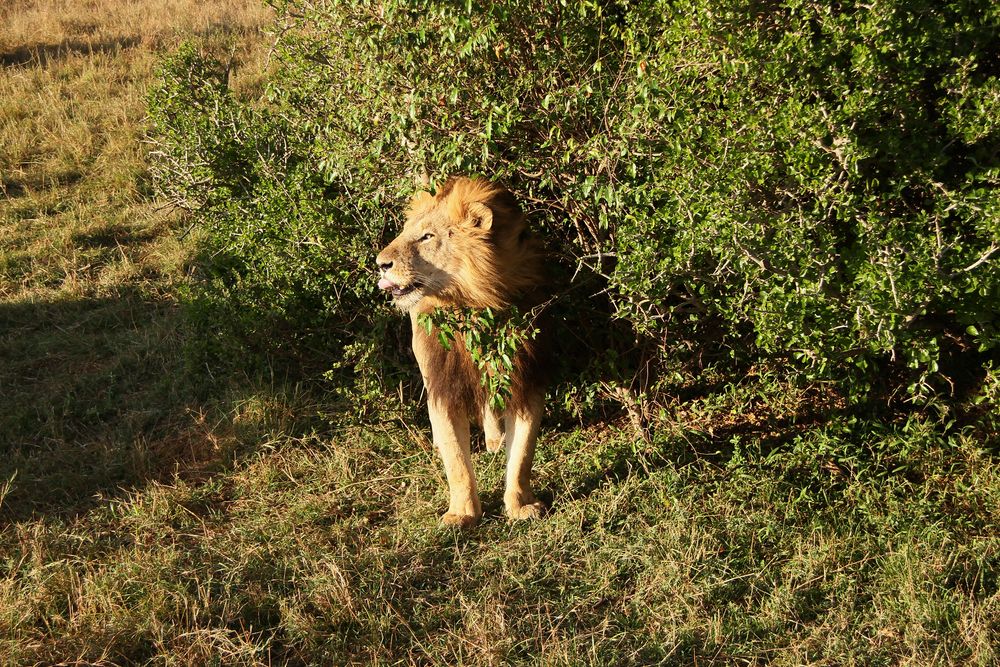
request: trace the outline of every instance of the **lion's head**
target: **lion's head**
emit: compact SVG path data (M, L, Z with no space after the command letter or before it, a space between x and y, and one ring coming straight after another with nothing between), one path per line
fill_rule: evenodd
M510 191L487 181L462 177L448 180L436 195L423 192L416 195L411 202L402 231L378 256L376 261L381 272L379 287L390 292L397 307L405 311L416 309L423 311L440 306L459 306L501 308L510 304L515 296L538 284L538 253L526 233L524 216Z

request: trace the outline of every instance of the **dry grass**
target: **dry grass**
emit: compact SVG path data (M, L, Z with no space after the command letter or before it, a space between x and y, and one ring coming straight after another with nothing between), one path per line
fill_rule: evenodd
M243 33L257 29L268 20L271 11L262 3L255 0L216 0L205 2L194 0L39 0L35 1L11 0L0 6L0 60L3 64L44 65L72 53L118 52L137 46L137 53L156 51L174 42L178 37L203 36L218 33Z
M176 462L217 450L217 443L207 442L192 389L184 380L175 287L183 282L192 247L181 242L176 220L149 198L144 135L147 91L154 82L160 55L189 37L233 55L235 87L251 90L263 78L269 43L260 31L270 12L254 1L188 2L62 2L4 3L0 9L0 168L0 386L4 387L0 424L0 445L9 453L0 473L11 481L5 502L18 514L55 505L70 510L91 504L95 495L169 472Z
M3 259L0 298L23 300L37 295L32 288L74 295L111 292L150 271L166 276L175 276L180 250L156 231L164 218L145 197L145 147L143 141L146 92L154 76L159 53L194 34L215 47L231 43L241 64L235 86L250 86L261 77L267 50L266 40L254 36L269 14L258 2L233 0L225 2L62 2L6 3L0 11L0 98L0 191L6 198L0 206L0 233L8 249ZM99 245L112 252L87 252Z

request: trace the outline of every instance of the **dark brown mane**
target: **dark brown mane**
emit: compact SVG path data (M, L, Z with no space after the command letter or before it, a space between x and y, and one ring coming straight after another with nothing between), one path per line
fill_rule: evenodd
M455 414L464 414L478 420L486 404L488 397L481 380L481 375L461 340L453 341L450 349L446 349L438 342L436 330L429 336L421 330L418 334L421 338L430 361L429 368L434 369L425 379L429 393L441 398ZM526 409L532 398L543 392L549 372L546 351L547 345L544 330L537 338L524 342L514 361L514 368L511 374L511 394L506 403L505 410L519 412Z

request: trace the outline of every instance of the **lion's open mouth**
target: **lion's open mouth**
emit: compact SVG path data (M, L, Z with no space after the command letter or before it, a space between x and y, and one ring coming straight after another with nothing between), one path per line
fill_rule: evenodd
M395 299L399 299L413 292L421 287L420 282L414 282L407 286L400 286L385 278L380 279L378 284L379 288L390 292L394 300Z
M420 287L420 286L417 282L406 287L396 287L391 290L391 293L394 299L398 299L402 297L411 293Z

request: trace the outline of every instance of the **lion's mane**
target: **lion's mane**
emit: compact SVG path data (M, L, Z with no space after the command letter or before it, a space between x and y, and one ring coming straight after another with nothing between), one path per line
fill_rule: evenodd
M422 309L426 312L436 308L491 308L501 313L512 305L524 312L537 308L545 298L541 251L538 243L528 232L524 215L512 194L501 186L482 180L458 178L447 181L435 196L424 193L413 198L407 219L413 219L435 207L443 207L452 223L452 244L460 262L450 289L426 299ZM421 329L414 331L414 345L420 345L429 360L425 380L429 392L443 398L450 408L475 416L480 415L487 399L480 375L462 341L457 341L448 350L438 342L436 331L428 335ZM525 341L515 358L511 379L511 395L506 406L507 410L520 411L533 396L541 395L548 373L547 337L544 316L535 320L540 332L534 339ZM481 206L488 208L492 219L488 227L463 224Z

